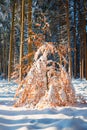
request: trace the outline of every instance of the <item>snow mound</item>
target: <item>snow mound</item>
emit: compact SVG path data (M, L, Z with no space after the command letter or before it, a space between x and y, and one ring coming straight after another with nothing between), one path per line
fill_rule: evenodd
M59 60L60 62L59 52L54 45L50 44L45 44L39 48L35 54L34 58L34 62L32 66L25 79L24 80L22 89L17 91L17 96L18 94L19 98L15 104L15 106L21 106L25 105L29 107L30 108L36 108L43 109L41 108L51 107L62 106L71 105L75 103L75 92L71 83L71 80L68 74L65 69L61 64L60 66Z

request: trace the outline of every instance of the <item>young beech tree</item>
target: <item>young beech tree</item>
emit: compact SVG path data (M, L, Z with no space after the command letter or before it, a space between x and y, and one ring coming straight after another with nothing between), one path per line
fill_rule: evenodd
M58 58L61 56L64 61L66 60L65 58L66 52L64 55L64 53L61 49L61 47L65 50L65 46L62 46L62 45L57 48L51 43L50 44L46 43L47 44L42 45L36 52L34 56L34 62L31 67L25 79L23 80L22 81L18 88L16 93L17 99L16 104L15 102L15 107L22 106L26 106L30 108L34 108L39 109L45 108L49 106L50 107L62 106L73 105L75 102L75 93L73 88L72 87L70 77L67 73L64 67L58 62Z

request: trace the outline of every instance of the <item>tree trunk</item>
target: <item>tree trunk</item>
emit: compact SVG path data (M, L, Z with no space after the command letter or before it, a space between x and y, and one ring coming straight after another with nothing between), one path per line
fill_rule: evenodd
M74 0L74 78L76 78L76 1Z
M28 9L29 7L28 11L29 9L28 16L28 34L29 38L28 43L28 53L31 53L32 51L32 42L31 38L32 34L32 0L28 0ZM32 57L33 56L29 57L29 65L32 61Z
M84 35L83 37L84 33L84 27L83 23L84 21L82 12L83 12L82 8L81 7L81 3L78 3L79 11L79 29L80 43L80 78L83 79L84 77L84 44L83 40L84 41L83 39Z
M83 79L84 77L84 56L83 51L84 53L83 48L84 50L83 46L83 43L82 34L80 34L80 78ZM80 25L81 25L81 24L80 23Z
M86 13L87 11L85 6L86 0L84 0L84 24L83 22L84 29L84 33L83 38L84 36L84 44L85 52L84 50L85 54L85 77L87 81L87 51L86 38Z
M24 9L25 4L25 0L22 0L21 7L21 36L20 41L21 39L20 44L20 62L19 60L20 64L20 69L19 76L20 82L22 79L22 63L23 65L22 59L23 55L23 51L24 37L24 14L25 10L24 12L25 7Z
M6 69L5 67L6 71L5 69L6 77L7 80L8 71L7 69L8 67L8 58L7 53L8 55L8 49L6 41L5 43L6 43L5 47L6 47L5 51L6 49L5 53L5 57L6 63L5 61L6 65Z
M82 80L82 40L80 43L80 77Z
M69 70L69 74L72 78L72 62L71 55L71 51L70 38L70 28L69 15L69 4L68 0L66 2L66 16L67 30L68 40L68 44L69 50L68 48L69 52L68 50L69 55L68 53L69 63L69 67L68 72Z
M13 50L13 44L14 40L13 42L14 37L13 39L14 33L14 25L15 11L15 0L14 0L13 5L12 18L11 32L10 35L10 42L9 55L9 59L8 72L8 81L10 81L12 70L12 62L13 58L12 60Z
M3 77L6 78L6 61L7 63L6 58L6 45L4 44L6 44L4 40L5 40L4 33L3 35L3 75L4 73Z
M1 57L1 47L0 50L0 76L2 72L1 65L2 64Z

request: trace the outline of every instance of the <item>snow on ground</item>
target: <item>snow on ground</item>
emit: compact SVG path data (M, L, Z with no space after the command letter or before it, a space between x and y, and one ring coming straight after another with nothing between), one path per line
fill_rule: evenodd
M0 130L87 130L87 105L85 104L79 104L75 106L71 107L72 106L64 107L58 107L55 109L51 109L49 108L41 110L30 110L27 108L22 107L20 108L15 108L12 106L14 103L14 99L13 99L17 86L17 85L11 82L12 83L8 83L8 82L4 80L0 80ZM75 86L76 94L82 94L87 100L87 82L84 78L82 81L79 79L72 81L74 88Z

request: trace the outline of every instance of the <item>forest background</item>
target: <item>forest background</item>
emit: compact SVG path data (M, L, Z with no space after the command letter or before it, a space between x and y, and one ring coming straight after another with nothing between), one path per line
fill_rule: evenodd
M76 78L86 78L87 80L87 1L85 0L21 0L0 0L0 75L5 78L12 79L10 78L15 78L21 80L25 77L32 63L33 56L38 47L46 43L46 42L51 43L58 47L61 46L61 51L66 51L67 55L66 56L67 62L65 67L70 76ZM61 58L60 57L59 61L63 66L64 64ZM65 47L66 49L63 48Z

